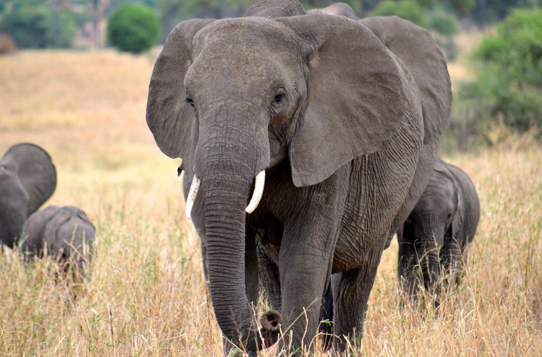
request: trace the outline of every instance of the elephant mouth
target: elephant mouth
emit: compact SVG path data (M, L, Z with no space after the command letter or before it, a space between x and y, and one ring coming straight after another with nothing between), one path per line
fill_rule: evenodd
M253 213L258 206L262 198L265 185L265 170L263 170L255 177L255 185L253 194L251 199L248 205L245 209L245 212L249 214ZM187 218L191 219L191 212L200 187L201 181L196 175L194 175L187 199L186 208L186 214Z

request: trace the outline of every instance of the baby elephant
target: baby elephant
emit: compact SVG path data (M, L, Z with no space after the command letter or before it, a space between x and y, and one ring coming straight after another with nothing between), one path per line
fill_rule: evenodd
M424 287L438 299L439 289L437 283L442 273L447 281L459 280L462 262L466 255L465 248L473 239L478 225L480 214L480 203L474 184L466 173L458 167L443 162L438 158L434 166L431 179L419 201L407 219L402 228L397 234L399 244L398 267L398 275L402 289L412 297L416 299L419 274L414 271L420 266Z
M46 255L55 257L60 263L65 264L66 271L71 267L81 271L89 264L92 256L92 248L95 238L95 233L96 229L87 216L81 209L73 206L67 206L61 207L52 205L31 215L25 223L23 227L23 233L24 239L21 246L23 253L32 260L35 256L42 257Z

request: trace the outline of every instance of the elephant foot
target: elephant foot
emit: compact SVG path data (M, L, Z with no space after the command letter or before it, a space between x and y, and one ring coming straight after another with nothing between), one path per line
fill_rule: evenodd
M280 330L282 322L282 317L280 313L274 310L269 310L271 311L266 312L261 316L260 321L262 328L260 329L260 333L263 339L263 344L264 348L270 347L277 342L280 334Z

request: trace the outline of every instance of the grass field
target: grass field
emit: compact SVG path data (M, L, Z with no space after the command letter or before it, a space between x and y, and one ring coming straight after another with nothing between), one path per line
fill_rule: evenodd
M175 174L180 161L168 159L157 148L144 120L147 88L153 62L153 57L136 57L114 53L26 52L0 58L0 154L17 142L33 142L45 148L52 156L58 170L58 187L48 204L77 205L87 212L98 228L95 259L83 292L74 300L66 284L55 284L53 261L43 260L26 267L18 254L6 249L0 256L0 354L8 356L220 356L222 347L220 333L212 312L203 278L198 240L184 214L181 181ZM355 356L542 356L542 148L528 136L513 138L496 148L471 154L449 156L445 159L462 167L471 176L479 191L482 213L478 234L469 252L468 263L462 284L444 298L438 313L432 309L400 308L396 278L397 242L385 251L371 298L362 346L350 352Z

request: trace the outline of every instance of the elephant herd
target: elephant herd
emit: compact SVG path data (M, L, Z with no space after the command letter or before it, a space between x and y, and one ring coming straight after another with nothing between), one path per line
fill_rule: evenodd
M436 42L426 30L398 17L378 17L359 19L348 5L339 3L324 9L306 11L297 0L267 0L250 7L244 17L227 19L195 19L182 22L171 31L155 65L150 81L146 115L147 124L162 152L172 158L182 158L183 185L187 216L191 218L200 238L205 273L216 318L223 334L225 354L239 348L251 356L279 341L284 348L312 348L321 320L331 319L332 347L337 351L345 350L349 339L362 338L368 300L383 252L396 234L399 243L398 270L399 288L409 299L417 299L421 287L431 293L437 306L442 289L460 278L467 247L476 233L481 207L474 184L464 171L437 158L437 148L451 111L452 93L446 61ZM91 260L91 250L80 250L84 245L93 246L95 227L79 208L51 206L35 213L56 187L56 171L48 154L31 144L20 144L10 148L0 163L0 236L5 246L19 246L28 255L59 254L62 260L75 253L79 262ZM258 302L261 287L273 308L257 320L252 309Z
M22 143L11 146L0 160L0 238L4 247L20 249L26 259L31 261L36 257L50 256L57 260L63 270L70 270L83 274L92 257L92 248L95 238L95 228L85 213L79 208L72 206L59 207L53 204L42 210L37 211L50 197L56 189L57 181L56 169L49 154L39 146L27 143Z

